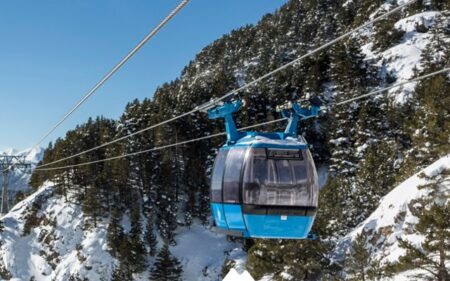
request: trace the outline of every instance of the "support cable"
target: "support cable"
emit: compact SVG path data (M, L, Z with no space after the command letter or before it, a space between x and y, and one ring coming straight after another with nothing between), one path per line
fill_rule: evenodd
M431 73L414 78L409 80L392 85L388 87L372 91L372 92L352 98L350 99L335 103L332 103L331 106L337 106L349 103L358 100L374 95L387 91L391 89L395 88L424 79L430 77L443 73L448 72L450 71L450 66L449 68L445 68Z
M128 157L151 152L164 149L186 144L208 139L215 137L226 135L227 133L223 132L215 134L201 137L176 143L170 144L132 153L117 156L88 162L71 165L64 166L60 167L48 168L39 168L43 166L41 166L35 169L37 171L48 171L55 170L66 169L109 161ZM330 104L333 106L337 106L342 105L374 95L383 93L395 88L411 83L415 82L446 72L450 72L450 67L424 75L399 83L380 89L346 100L336 103ZM238 129L240 132L247 129L254 128L270 124L287 120L289 118L281 118L279 119L273 120L245 127Z
M149 149L141 151L130 153L108 158L77 164L60 167L48 168L37 168L34 170L41 171L48 171L55 170L66 169L93 164L119 159L151 152L165 149L177 146L195 142L208 139L215 137L226 135L225 132L215 134L201 137L193 139L167 145L156 147ZM287 118L282 118L273 120L266 122L244 127L237 130L240 131L248 129L262 126L283 121L287 120Z
M187 4L189 0L184 0L168 15L145 37L117 64L87 93L66 115L45 134L33 147L34 148L38 147L48 136L52 133L71 115L104 84L126 63L154 36Z
M84 103L102 86L125 64L154 36L180 11L186 6L189 0L184 0L174 9L153 29L117 64L85 95L70 111L65 114L63 118L50 129L36 144L32 146L30 152L37 148L46 138L50 135L64 122ZM5 169L12 169L14 165L7 168Z
M103 144L100 145L61 159L38 166L42 168L74 158L96 150L121 141L174 121L210 107L244 90L281 71L293 65L306 58L314 55L328 47L371 25L379 21L392 14L397 12L416 1L417 0L412 0L389 11L346 33L330 41L286 64L274 70L269 72L262 76L248 83L237 89L233 90L222 96L211 101L198 106L191 110L182 114L153 125Z

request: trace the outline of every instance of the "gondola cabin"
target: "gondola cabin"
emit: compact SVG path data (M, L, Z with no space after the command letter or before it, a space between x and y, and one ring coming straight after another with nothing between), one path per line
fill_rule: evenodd
M215 230L229 235L245 237L262 238L303 239L311 238L310 231L314 221L318 202L318 179L316 169L305 139L296 135L296 129L299 118L307 118L318 113L316 109L306 111L297 106L294 110L285 110L283 115L289 117L289 125L285 132L273 133L237 132L231 115L242 105L238 102L228 103L207 111L210 118L225 118L228 138L227 142L219 151L215 161L211 179L211 207L215 223Z

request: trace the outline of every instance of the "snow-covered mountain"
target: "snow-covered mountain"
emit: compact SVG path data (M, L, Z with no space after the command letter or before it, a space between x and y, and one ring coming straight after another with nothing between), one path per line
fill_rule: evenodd
M363 36L366 36L367 43L362 46L362 50L366 57L366 60L374 60L381 70L380 76L390 75L396 78L396 82L400 83L412 79L415 71L422 69L422 64L421 57L424 50L432 40L433 34L430 32L423 32L418 27L430 28L438 24L444 26L449 26L450 18L442 13L437 11L431 11L416 14L412 16L401 19L396 22L394 26L405 33L400 43L380 52L374 51L373 34L374 29L368 29ZM394 96L397 103L403 103L407 101L414 89L417 83L410 83L398 88L390 90L390 95ZM389 10L390 4L383 4L371 17L383 10ZM450 42L449 36L441 38L447 43ZM444 55L443 53L435 53L436 58Z
M7 149L2 152L0 150L0 155L5 154L7 155L26 156L25 160L31 163L31 169L28 173L24 173L17 169L10 173L9 189L11 193L10 198L14 198L14 194L18 191L30 191L30 186L28 185L31 175L31 171L34 169L38 162L42 160L44 153L44 149L39 147L37 148L31 148L23 150L18 150L13 148Z
M109 219L105 218L95 227L87 227L84 214L80 205L65 200L63 196L54 194L53 182L46 182L39 190L18 204L6 215L2 219L4 226L4 231L0 233L1 246L0 251L0 280L22 281L27 280L43 281L58 280L109 280L112 273L117 264L117 260L109 254L106 238ZM183 266L184 271L183 276L184 280L215 280L220 275L225 255L242 267L245 262L245 254L236 243L227 241L225 236L212 233L209 229L196 222L189 228L178 228L175 246L170 246L170 251L179 259ZM148 273L134 275L134 280L148 280ZM125 214L122 224L124 229L130 229L129 218ZM151 265L153 260L149 259L147 264Z
M219 280L230 270L229 278L247 277L246 268L259 280L319 280L324 277L345 278L346 268L340 261L352 247L358 234L365 233L368 237L365 246L372 258L382 263L395 262L404 252L399 246L399 237L417 244L424 238L410 230L418 221L410 210L410 203L427 195L428 190L417 188L429 181L415 173L426 166L422 173L430 176L450 167L449 155L430 165L430 161L448 153L443 109L427 100L428 94L438 96L435 91L425 92L425 88L445 89L445 76L417 91L417 82L390 90L388 100L383 95L330 110L325 118L303 125L303 132L314 145L312 151L318 164L322 193L315 225L320 233L316 241L279 241L255 240L246 254L242 244L213 233L206 225L208 220L208 175L220 140L190 145L175 151L167 150L128 158L129 162L111 162L71 172L54 171L37 176L35 188L44 183L36 192L18 204L3 218L4 231L0 233L0 280L45 280L96 281L109 280L117 268L129 266L127 249L119 249L131 239L146 248L151 248L145 233L149 221L157 241L157 250L162 249L162 235L169 242L174 231L170 252L183 266L183 280ZM121 135L134 132L188 110L199 104L258 77L354 27L406 1L306 1L292 0L275 14L265 16L259 24L234 31L206 47L183 71L179 78L159 88L154 100L134 101L128 105L120 120L92 119L72 131L45 154L49 161L87 149ZM448 64L450 14L448 8L436 8L433 3L443 1L422 1L419 6L389 17L384 24L369 26L344 43L338 44L309 60L303 61L281 75L277 75L243 93L252 106L238 117L238 124L244 126L271 119L276 104L308 94L320 96L331 103L350 98L396 82L402 82ZM188 118L163 130L134 138L122 146L98 151L95 160L120 154L215 133L221 129L201 114ZM145 251L145 269L122 270L133 275L133 280L148 280L156 259ZM11 182L11 191L28 190L29 175L14 173ZM113 210L120 211L118 232L109 231ZM137 238L131 234L132 211L139 209ZM35 163L43 158L42 150L32 151L27 159ZM407 272L395 276L394 280L410 280ZM119 240L116 251L109 250L115 240Z
M424 236L410 230L418 222L418 218L411 212L411 203L415 200L422 198L430 193L430 189L420 187L430 183L430 178L438 176L444 171L450 171L450 155L447 155L432 164L420 172L406 180L395 188L381 200L379 207L360 225L346 236L341 239L336 249L336 253L338 257L342 258L352 245L357 235L363 233L367 235L366 240L366 248L370 250L371 259L379 261L383 264L393 263L398 261L399 257L405 255L405 250L399 247L399 239L407 240L419 247L420 243L424 241ZM444 175L442 182L443 193L450 195L450 176ZM416 273L417 270L410 272L404 272L391 278L394 280L411 280L411 274ZM449 260L447 266L450 266Z
M71 277L75 280L109 280L117 261L109 254L106 239L107 219L102 220L96 227L86 228L84 215L79 205L66 201L63 196L54 194L53 183L47 182L44 186L25 200L16 205L9 213L2 218L5 229L0 235L2 243L0 250L0 277L4 280L34 280L38 281L55 280L67 280ZM352 245L352 241L359 233L364 232L368 234L367 246L372 249L373 258L386 262L396 261L404 252L398 245L398 238L407 239L415 243L422 241L423 237L407 231L413 224L417 223L417 219L410 211L408 206L411 201L427 195L428 191L417 187L427 183L427 179L419 175L424 174L428 176L436 175L446 169L450 169L450 156L449 154L402 183L383 198L377 210L359 226L340 241L336 251L336 256L341 256ZM245 267L245 254L240 248L239 244L227 241L224 236L215 234L197 222L189 228L178 228L175 246L171 246L171 252L182 262L184 270L184 280L216 280L221 273L224 257L235 262L229 278L239 276L249 278L248 273L238 274L235 269L242 273ZM408 272L397 276L394 280L408 280ZM148 280L147 274L134 275L135 280ZM125 216L122 223L125 229L129 228L129 219ZM450 193L450 184L448 180L446 186Z

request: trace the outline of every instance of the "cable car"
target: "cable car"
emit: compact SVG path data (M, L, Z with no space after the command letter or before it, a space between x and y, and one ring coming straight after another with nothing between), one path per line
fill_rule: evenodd
M289 239L314 239L314 234L309 234L315 218L318 202L318 195L319 189L317 172L306 140L302 137L297 135L297 127L299 120L314 117L318 115L320 107L311 103L308 108L302 107L297 103L289 103L276 109L288 120L288 124L284 132L265 133L251 132L241 132L236 129L232 114L240 109L243 103L239 100L232 102L227 102L207 110L209 119L224 118L226 127L227 139L225 144L219 151L214 164L211 180L211 207L215 224L213 230L228 235L249 238Z

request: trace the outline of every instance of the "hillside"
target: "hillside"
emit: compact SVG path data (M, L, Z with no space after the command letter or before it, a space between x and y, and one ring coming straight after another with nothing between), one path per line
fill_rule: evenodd
M389 265L396 259L380 253L403 253L395 250L395 237L409 237L399 223L413 218L399 211L411 199L420 199L423 193L406 191L406 186L417 186L417 176L403 182L425 168L432 170L450 151L450 98L450 77L445 74L390 90L388 94L375 96L342 106L331 105L367 92L450 66L450 4L447 0L420 1L312 57L297 64L240 93L239 97L247 99L249 106L237 114L237 124L241 127L277 118L274 108L287 100L298 100L307 96L321 97L330 108L321 118L300 123L300 132L313 145L312 153L324 184L319 201L319 209L313 230L319 238L313 241L271 240L233 240L210 232L209 187L211 168L218 148L225 140L219 137L171 148L76 168L34 172L29 182L36 193L17 205L4 219L5 229L2 236L3 279L10 275L17 280L34 277L38 280L104 280L148 280L158 275L171 274L174 280L219 280L234 267L240 274L245 269L257 280L360 280L353 263L341 262L353 238L364 226L372 227L372 236L382 231L368 223L371 218L394 232L385 235L393 244L384 244L382 235L370 239L380 247L369 254L385 276L407 270L407 265ZM207 46L184 68L179 77L160 86L152 98L130 101L119 119L91 118L48 146L42 158L44 164L66 157L169 119L255 79L374 17L394 8L405 1L291 0L272 14L265 15L258 24L232 31ZM206 113L197 112L124 141L64 162L66 166L139 151L222 132L224 124L207 119ZM380 218L395 194L405 200L393 201L392 217ZM373 245L357 242L361 251L365 254ZM283 125L269 125L264 130L284 130ZM426 213L424 209L416 209L416 218ZM362 263L367 261L360 257L351 260ZM370 279L379 280L380 274Z
M34 280L38 281L53 280L107 280L117 266L117 262L108 251L107 235L108 219L94 227L86 228L84 214L79 205L66 201L64 196L54 194L54 183L48 181L35 193L15 206L9 213L2 218L4 229L0 234L1 247L0 276L3 280ZM190 228L179 228L177 232L176 245L170 248L171 252L179 259L184 269L183 280L195 280L199 276L204 276L203 280L215 280L220 273L225 253L229 253L233 257L237 259L243 259L243 253L237 244L226 241L224 236L214 234L196 221ZM125 215L122 222L123 229L130 229L130 219ZM146 273L135 275L134 280L149 280ZM150 265L154 260L150 258L145 263Z
M370 260L380 261L382 265L398 262L400 256L404 256L406 252L399 244L399 239L407 240L419 247L425 239L425 235L415 232L414 228L420 220L415 214L415 210L421 199L426 198L433 190L429 188L423 188L437 179L440 179L440 192L444 199L439 196L432 195L433 201L439 202L440 200L444 200L441 204L447 204L450 199L450 178L448 173L450 170L450 154L440 159L405 181L395 188L381 200L377 209L363 222L356 228L340 240L336 248L336 258L340 263L344 259L345 253L349 252L358 235L364 235L364 246L370 253ZM414 274L421 273L426 274L426 272L418 269L396 274L390 279L395 280L409 280L414 279ZM450 260L447 260L447 267L450 266Z
M12 155L21 156L26 155L26 159L31 165L31 169L28 173L24 173L20 170L15 170L10 173L9 180L9 196L10 206L17 201L16 198L17 193L19 192L19 196L18 200L23 197L23 194L29 193L31 190L29 183L32 171L38 162L42 160L44 153L44 149L40 148L34 149L28 149L21 151L14 149L8 149L0 153L0 155L4 154L8 155Z

